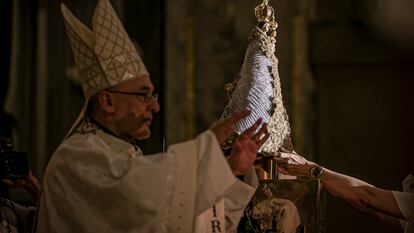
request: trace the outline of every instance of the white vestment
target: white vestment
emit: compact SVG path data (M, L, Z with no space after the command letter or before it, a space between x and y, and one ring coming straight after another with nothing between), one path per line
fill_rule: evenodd
M54 232L58 233L73 232L88 232L92 233L117 232L149 232L177 232L172 226L176 227L171 215L174 211L173 202L179 195L175 189L181 180L176 178L177 170L185 171L186 167L180 167L177 159L182 151L194 151L195 163L194 202L191 220L193 227L189 228L178 226L178 232L198 232L200 228L207 229L213 223L204 215L218 203L224 204L227 232L235 231L244 209L253 195L258 184L256 175L253 169L245 176L247 181L243 182L233 175L216 139L215 135L210 131L203 132L194 140L171 146L167 152L153 155L143 156L141 151L130 144L99 129L83 133L74 133L61 144L49 162L45 175L38 216L37 233ZM221 225L221 232L225 231L225 227Z
M410 174L410 175L407 176L403 182L403 192L393 191L393 194L402 214L403 214L406 219L407 220L400 220L401 223L404 230L404 233L414 233L414 176Z

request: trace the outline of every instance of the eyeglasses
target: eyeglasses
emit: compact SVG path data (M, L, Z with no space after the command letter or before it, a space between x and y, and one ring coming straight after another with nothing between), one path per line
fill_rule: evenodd
M147 102L148 102L153 99L157 101L158 99L158 93L142 92L127 92L112 90L107 90L108 92L120 94L132 95L139 96L143 97L144 101Z

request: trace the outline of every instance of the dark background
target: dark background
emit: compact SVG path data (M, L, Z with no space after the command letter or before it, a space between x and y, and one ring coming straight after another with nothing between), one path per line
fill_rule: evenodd
M276 18L279 24L277 50L284 99L292 124L294 142L299 153L333 170L357 177L384 189L401 190L401 180L408 174L409 162L413 160L412 133L414 129L413 118L413 46L394 37L392 31L385 31L372 20L379 1L346 0L336 1L323 0L305 1L271 0L276 10ZM225 103L224 84L232 81L241 65L249 31L254 24L253 9L260 1L237 0L219 1L176 0L172 3L161 0L119 1L112 1L132 39L136 41L157 91L161 94L160 103L162 109L155 119L152 128L153 138L142 142L143 149L147 154L161 151L164 138L168 144L194 137L198 133L208 128L220 115ZM11 51L12 45L21 46L24 60L20 60L19 69L28 71L21 77L28 82L18 89L22 99L13 103L27 112L21 110L18 115L6 114L4 108L0 109L0 134L10 138L14 127L15 147L29 152L32 167L36 175L41 179L48 160L77 116L82 106L82 93L67 77L67 70L73 63L59 8L60 2L51 0L19 1L4 0L0 3L1 17L1 49L0 104L5 102L10 81ZM327 232L391 232L378 220L356 211L339 200L327 195ZM88 27L96 1L69 1L63 1ZM12 11L17 8L24 13L24 20L19 21L27 36L12 40ZM295 82L295 66L299 55L304 55L301 61L305 66L307 81ZM302 16L304 34L296 34L298 16ZM44 89L35 86L42 77L47 77ZM306 48L306 52L298 52L297 41ZM43 115L37 113L39 100L43 105ZM38 38L47 38L47 43L39 43ZM296 87L301 87L302 95L296 93ZM43 22L40 17L44 13L47 20ZM39 69L39 61L46 65ZM45 33L41 28L48 28Z

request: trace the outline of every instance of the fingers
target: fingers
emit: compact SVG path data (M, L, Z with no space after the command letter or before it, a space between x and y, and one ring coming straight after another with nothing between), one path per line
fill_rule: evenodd
M232 114L230 117L225 120L225 123L228 124L235 124L237 121L242 119L246 117L250 114L251 111L249 110L243 110L243 111Z
M32 185L34 187L38 190L39 193L41 189L41 188L40 184L36 177L36 175L35 177L30 169L29 171L29 175L25 178L26 184Z
M257 146L260 148L266 141L270 136L269 132L267 130L267 123L264 123L259 131L254 135L253 140L256 141Z
M297 154L289 152L278 152L278 157L285 158L289 160L289 163L298 164L309 164L312 163L308 161L303 157Z
M224 143L227 138L232 134L234 133L236 129L235 124L237 121L245 117L250 114L250 110L244 110L246 111L239 112L232 114L229 118L222 120L217 121L213 123L213 125L209 128L212 130L220 144Z
M282 173L286 175L305 176L309 176L310 174L310 168L308 165L298 164L281 164L278 168ZM286 173L283 173L284 172Z
M264 123L258 132L253 136L253 140L257 142L263 137L263 135L267 133L267 123Z
M264 157L268 157L271 158L276 157L280 157L279 152L275 152L261 151L261 155L262 153Z
M287 170L282 167L278 167L278 171L283 174L286 175L291 175Z
M265 134L257 143L258 148L262 148L261 147L267 140L270 136L270 135L267 131Z
M15 182L15 186L18 187L23 187L26 183L27 182L23 179L17 179Z
M292 152L283 147L280 147L279 150L281 152L288 153Z
M226 124L226 122L222 121L218 121L214 123L213 124L210 129L215 135L219 143L220 144L224 143L227 138L235 131L235 126L232 124Z
M3 183L10 186L14 186L14 182L12 180L8 179L1 179L1 183Z
M309 162L306 159L301 156L294 154L288 154L287 156L291 161L292 163L297 164L306 164ZM283 152L281 156L284 157L285 155L284 156Z
M240 135L239 140L243 141L246 140L250 141L254 143L255 148L260 148L266 141L270 136L270 135L267 130L267 123L264 123L261 127L257 133L255 133L263 121L260 117L251 127L246 130Z
M247 137L252 138L253 136L253 134L261 124L262 122L262 118L259 118L253 125L242 133L241 137Z
M17 179L13 180L5 178L6 179L1 179L1 182L9 186L17 187L21 187L25 185L27 183L22 179Z

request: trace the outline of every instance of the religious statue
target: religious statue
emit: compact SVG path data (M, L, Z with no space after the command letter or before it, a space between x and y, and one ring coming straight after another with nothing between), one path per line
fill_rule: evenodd
M255 8L255 15L257 19L257 24L252 30L248 41L248 45L239 77L231 83L226 85L225 89L228 97L228 102L222 115L223 119L229 115L247 108L251 111L250 115L236 124L236 132L242 132L261 117L267 123L270 137L260 149L261 158L256 168L260 181L259 187L249 206L245 212L245 217L239 227L239 232L266 232L285 233L308 232L321 232L319 225L319 184L317 180L303 179L296 179L296 177L287 177L277 173L277 165L271 158L281 150L294 153L294 148L291 138L291 130L287 112L283 104L281 86L278 69L278 60L275 54L277 22L275 20L274 10L267 0L263 0L263 2ZM227 151L232 145L232 140L228 140L222 147ZM311 212L317 212L313 217ZM237 138L237 133L233 139Z

